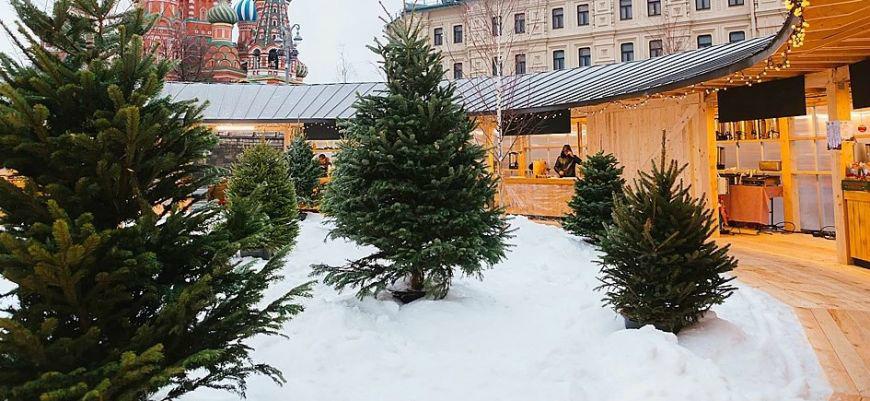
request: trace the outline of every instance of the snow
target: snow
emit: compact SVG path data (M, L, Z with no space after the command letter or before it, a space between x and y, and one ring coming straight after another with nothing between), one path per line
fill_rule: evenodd
M249 380L248 399L257 401L430 400L481 401L736 400L825 400L831 391L796 318L789 308L764 293L738 283L739 291L700 323L676 336L647 327L639 330L624 330L621 318L602 304L597 281L596 253L591 247L559 229L517 217L512 220L516 235L508 259L485 273L484 281L457 277L445 301L422 300L402 306L387 298L358 301L351 290L341 294L321 284L315 286L314 297L303 301L307 309L284 328L289 339L277 337L252 338L255 360L281 368L288 382L282 387L261 376ZM273 297L308 279L311 263L341 264L345 259L362 257L372 251L341 240L325 240L329 225L317 214L304 221L296 250L286 259L285 280L269 290ZM238 395L205 389L183 397L184 401L236 401Z

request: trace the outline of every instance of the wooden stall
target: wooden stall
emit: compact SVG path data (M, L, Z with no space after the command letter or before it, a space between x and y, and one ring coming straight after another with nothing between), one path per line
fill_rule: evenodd
M520 117L507 117L508 122L503 123L506 134L499 142L495 134L496 126L494 118L490 116L478 117L478 128L473 138L488 150L488 163L492 169L497 169L504 183L500 187L500 198L509 213L544 218L560 218L569 212L568 202L573 195L576 178L582 173L577 169L574 177L560 177L554 170L554 165L562 150L563 146L568 145L579 158L584 158L586 149L586 120L582 118L573 118L568 109L544 113L536 113L532 118ZM501 152L493 151L500 146Z

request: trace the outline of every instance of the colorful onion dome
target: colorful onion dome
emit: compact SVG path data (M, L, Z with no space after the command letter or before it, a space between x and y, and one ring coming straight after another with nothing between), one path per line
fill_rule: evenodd
M238 20L237 16L233 9L226 2L226 0L219 0L217 5L211 8L207 13L207 18L208 22L213 24L216 23L235 24Z
M256 5L254 0L240 0L234 7L239 22L252 22L256 21L258 17Z
M307 66L303 63L301 61L297 61L296 64L296 77L301 79L306 77L307 76L309 71Z

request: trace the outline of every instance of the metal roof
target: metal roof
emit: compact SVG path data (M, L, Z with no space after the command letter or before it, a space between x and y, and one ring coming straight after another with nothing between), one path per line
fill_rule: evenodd
M307 122L348 118L352 116L354 111L352 107L358 96L364 96L384 89L384 83L353 83L305 85L273 85L240 83L234 84L169 82L164 85L163 93L176 100L196 99L208 102L203 115L205 122L240 121L283 122Z
M782 39L782 31L779 35L743 41L643 60L522 75L502 78L504 107L511 110L535 112L598 104L610 101L647 95L687 86L723 76L747 67L766 57L777 49ZM195 98L209 103L204 113L204 119L209 122L236 121L306 122L347 118L353 115L353 104L358 97L377 93L385 89L385 83L344 83L290 86L252 84L165 83L164 93L178 100ZM492 113L496 107L496 82L494 77L482 77L456 81L457 96L472 114Z
M436 0L438 1L422 2L404 2L404 10L406 13L411 12L422 12L440 8L449 7L461 4L462 0Z

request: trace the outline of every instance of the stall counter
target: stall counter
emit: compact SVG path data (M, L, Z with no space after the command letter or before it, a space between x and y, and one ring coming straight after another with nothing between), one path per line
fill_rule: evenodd
M844 182L845 217L847 229L849 234L849 253L853 258L870 263L870 182L864 183L865 185L858 185L851 183Z
M508 205L507 212L512 214L542 217L558 218L564 216L570 211L568 204L573 195L576 178L537 178L515 177L504 177L504 185Z

